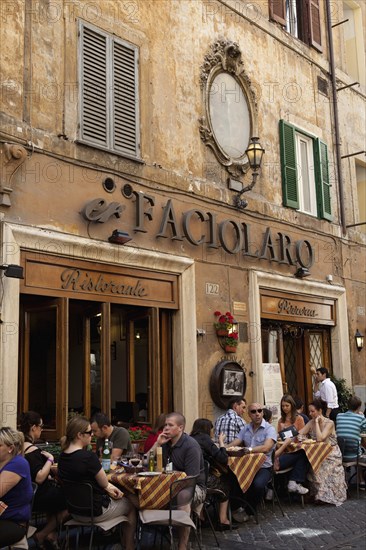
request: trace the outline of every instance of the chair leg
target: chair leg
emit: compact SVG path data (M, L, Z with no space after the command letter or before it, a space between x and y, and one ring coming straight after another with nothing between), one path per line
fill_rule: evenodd
M285 516L280 500L278 496L277 491L275 488L275 484L273 482L273 497L272 501L273 505L273 512L274 510L274 501L276 497L276 499L278 504L281 511L283 517L285 517Z
M220 546L215 530L210 516L207 510L207 508L205 504L204 503L203 509L210 525L210 528L214 536L216 543L217 547L220 548ZM230 527L231 525L231 520L230 522Z

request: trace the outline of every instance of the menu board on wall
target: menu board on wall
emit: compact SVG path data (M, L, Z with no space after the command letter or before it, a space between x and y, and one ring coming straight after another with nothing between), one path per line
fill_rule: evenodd
M275 427L277 426L277 422L280 416L280 402L283 395L283 389L280 365L279 363L263 363L263 381L264 395L265 407L272 411L272 422Z

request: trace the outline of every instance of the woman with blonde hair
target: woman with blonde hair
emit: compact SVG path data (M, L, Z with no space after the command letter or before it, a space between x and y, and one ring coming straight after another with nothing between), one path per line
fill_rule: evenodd
M11 545L21 540L26 534L27 526L31 513L31 505L33 494L29 465L22 455L24 442L23 434L9 427L2 427L0 430L0 500L2 504L0 508L1 515L0 516L0 547Z
M61 440L62 451L58 463L58 474L60 479L77 482L86 482L91 484L93 488L93 507L95 524L124 515L128 517L129 523L124 527L125 546L127 550L134 550L134 536L136 520L135 511L121 491L109 482L96 454L85 449L91 442L92 431L89 420L81 416L75 416L67 423L66 434ZM76 515L69 511L78 521L88 521L85 517Z

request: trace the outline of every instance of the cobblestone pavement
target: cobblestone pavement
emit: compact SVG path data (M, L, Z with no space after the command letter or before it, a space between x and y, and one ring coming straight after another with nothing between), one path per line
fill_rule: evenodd
M268 502L259 514L259 525L252 518L249 522L239 525L239 529L229 532L216 532L221 550L309 550L313 549L332 550L366 550L366 493L361 490L359 500L353 490L351 495L343 506L319 505L305 504L304 510L299 502L294 502L290 505L286 503L285 499L281 499L285 517L283 517L277 504L273 513L272 504ZM109 542L107 538L96 535L94 548L103 548L107 550L123 550L115 538ZM213 550L217 548L213 534L209 528L203 528L202 533L202 550ZM160 548L160 543L156 546L145 538L142 550L153 550ZM80 550L88 549L87 538L81 537ZM73 536L70 541L70 550L75 548ZM199 545L195 542L191 546L191 550L197 550ZM28 547L35 548L32 539ZM164 550L168 549L169 545L163 544Z
M286 516L283 517L277 504L272 514L272 504L266 504L266 508L260 512L258 526L252 518L249 522L240 525L237 531L218 533L218 537L221 549L226 550L245 550L249 549L262 550L272 549L277 550L309 550L314 548L326 550L366 550L366 493L362 491L358 500L355 493L341 506L337 507L329 505L316 505L306 504L303 510L300 503L282 504ZM211 529L202 529L203 550L209 550L217 548Z

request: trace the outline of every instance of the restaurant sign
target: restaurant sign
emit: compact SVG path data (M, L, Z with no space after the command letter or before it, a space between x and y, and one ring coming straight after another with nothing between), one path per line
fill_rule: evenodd
M299 300L296 296L268 290L263 290L260 297L261 301L261 317L266 318L314 324L322 324L335 325L335 300L309 297L302 297Z

